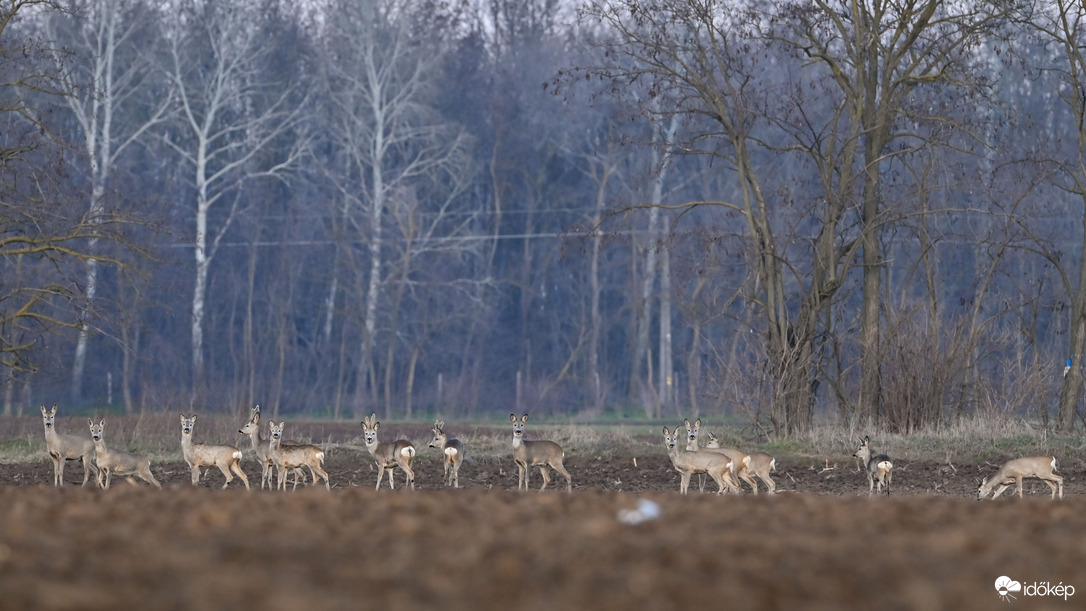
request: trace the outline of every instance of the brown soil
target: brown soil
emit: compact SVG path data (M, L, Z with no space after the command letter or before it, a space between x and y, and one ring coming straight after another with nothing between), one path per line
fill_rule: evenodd
M854 608L871 604L901 609L998 608L994 579L1006 574L1026 585L1037 582L1075 586L1073 598L1018 596L1016 608L1071 608L1086 592L1086 498L1075 494L1084 474L1080 464L1064 470L1067 500L1052 503L1042 482L1027 484L1027 498L975 502L976 478L994 467L895 461L894 495L868 499L866 479L849 458L779 458L776 495L678 495L679 479L662 450L635 458L571 455L566 463L574 478L574 494L565 494L563 481L544 492L516 492L517 474L511 457L465 462L460 474L461 490L443 490L437 452L419 444L416 492L388 489L375 492L376 472L368 453L340 446L328 451L333 491L308 486L295 492L246 491L237 483L221 492L222 476L216 469L193 489L184 463L153 464L164 491L117 482L108 491L72 486L53 488L51 463L0 465L0 482L6 483L0 505L0 607L16 609L238 609L360 608L675 609L708 604L710 608ZM617 518L645 498L657 504L660 517L630 526ZM74 461L66 466L66 484L80 483L83 469ZM259 489L259 469L248 461L244 468ZM532 476L533 489L542 483L537 469Z

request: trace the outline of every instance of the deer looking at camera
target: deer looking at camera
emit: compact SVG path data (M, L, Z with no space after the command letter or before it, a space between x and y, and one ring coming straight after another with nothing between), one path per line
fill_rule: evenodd
M529 490L529 476L531 467L538 466L544 481L539 491L545 490L551 479L548 467L553 468L567 480L567 492L571 492L571 474L563 467L564 451L556 442L544 440L528 441L523 439L523 429L529 415L525 414L518 420L514 414L510 414L510 420L514 426L512 443L514 460L518 468L518 490Z
M250 489L248 478L240 466L242 452L231 446L220 446L194 443L192 439L197 415L193 415L188 419L183 413L180 417L181 429L181 445L183 456L191 471L191 481L193 486L198 485L201 475L201 467L217 467L226 478L222 488L226 488L236 475L242 480L246 489Z
M405 473L405 485L411 489L415 489L415 477L411 464L416 452L415 448L410 442L401 439L391 443L379 443L378 438L378 431L381 423L376 420L376 414L372 413L370 417L364 419L361 425L364 434L365 446L376 462L379 470L375 490L379 490L384 472L388 469L388 478L390 489L394 489L394 471L397 466Z
M324 452L317 446L308 444L302 445L287 446L282 444L282 433L286 422L275 423L269 422L270 434L271 438L268 444L268 454L276 468L278 490L286 490L286 474L293 469L296 473L292 491L296 489L298 481L297 472L301 466L308 467L313 477L313 485L319 484L319 478L325 481L326 489L330 490L329 476L322 466L325 458Z
M701 425L700 417L692 425L688 419L684 419L684 425L687 431L687 441L686 450L694 452L701 451L712 453L722 454L732 461L733 467L732 472L728 474L729 490L733 489L738 492L741 488L735 478L737 477L750 485L754 493L758 494L758 485L749 474L750 455L738 449L720 447L719 443L715 448L701 448L698 441ZM675 435L679 434L678 428L676 428Z
M260 433L260 406L256 405L252 408L249 420L237 431L249 437L257 460L261 467L261 489L274 487L273 477L274 467L269 450L269 439L265 439ZM295 480L295 488L300 478L304 485L306 481L301 467L293 469ZM280 440L280 445L284 447L303 445L299 443L286 440ZM310 473L311 479L316 482L316 476L311 468Z
M726 489L731 490L735 489L735 485L730 481L729 477L733 467L733 461L726 456L718 453L683 450L679 449L678 445L680 434L678 427L672 433L667 427L663 427L664 442L673 466L681 475L680 494L687 494L691 475L697 473L708 473L718 484L719 488L717 494L723 493Z
M125 476L128 482L135 485L133 476L138 477L160 489L161 485L154 477L150 470L150 458L118 450L111 450L105 445L104 436L104 419L97 424L89 420L90 433L94 444L96 453L96 459L99 469L97 480L98 485L105 489L110 489L112 475Z
M90 473L93 472L97 480L99 470L94 461L95 457L95 447L92 440L74 435L61 435L56 432L55 427L56 403L48 412L43 403L40 407L42 413L47 450L53 462L54 470L54 486L63 486L63 474L66 461L80 459L83 465L84 477L82 485L86 485L90 478Z

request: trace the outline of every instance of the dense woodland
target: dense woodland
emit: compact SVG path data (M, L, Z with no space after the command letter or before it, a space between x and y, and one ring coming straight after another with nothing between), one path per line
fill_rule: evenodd
M471 417L527 411L544 416L738 416L772 439L803 432L820 416L902 432L942 426L956 418L1023 416L1066 431L1079 419L1086 340L1086 23L1082 2L743 0L235 0L0 0L0 354L5 415L47 402L74 408L237 410L258 402L270 413L351 419L374 410L384 418Z

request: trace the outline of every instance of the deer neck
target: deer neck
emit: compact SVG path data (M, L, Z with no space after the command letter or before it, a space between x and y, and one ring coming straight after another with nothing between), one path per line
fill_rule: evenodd
M181 445L184 456L189 457L192 451L192 446L191 433L186 433L182 432Z
M251 441L253 447L255 451L260 452L260 448L262 444L266 441L261 437L259 429L254 430L248 435Z

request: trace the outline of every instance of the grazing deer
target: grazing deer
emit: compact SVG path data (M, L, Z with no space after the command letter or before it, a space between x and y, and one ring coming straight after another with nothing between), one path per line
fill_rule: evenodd
M219 446L193 443L192 437L197 416L193 415L188 419L182 413L180 417L181 429L181 445L183 456L191 471L191 479L193 486L198 485L201 475L201 468L215 466L222 472L225 478L222 488L226 489L236 474L243 482L248 491L250 488L248 478L240 466L242 452L231 446Z
M1022 484L1023 478L1038 478L1045 482L1052 490L1052 498L1055 499L1058 489L1059 499L1063 499L1063 478L1053 473L1057 467L1057 459L1052 456L1040 456L1015 459L1005 463L995 475L983 481L978 490L978 500L982 500L996 486L992 499L998 498L1002 492L1013 484L1016 484L1019 498L1023 497Z
M269 452L269 440L263 438L260 432L259 424L260 418L260 408L258 404L252 408L250 418L238 432L249 437L256 457L261 466L261 489L274 487L273 478L273 464ZM305 483L304 473L301 468L297 468L293 470L295 478L295 488L299 478ZM285 447L303 445L281 439L281 446ZM315 483L316 478L314 473L311 469L310 475Z
M444 457L444 482L446 486L452 486L458 489L458 472L464 456L464 445L457 439L449 439L443 429L445 421L436 421L432 429L434 436L429 445L430 448L442 449Z
M523 428L528 419L528 415L524 414L518 421L514 414L510 414L510 420L514 425L512 444L514 459L518 468L518 489L529 490L530 467L538 466L544 480L540 490L544 490L551 480L548 466L553 468L567 479L567 492L571 492L571 474L563 467L564 451L556 442L544 440L528 441L523 439Z
M881 493L884 484L889 497L892 477L892 471L893 465L888 455L884 454L875 455L869 444L869 437L865 436L853 457L860 459L864 465L869 482L869 495L874 494L877 481L878 486L878 492Z
M95 450L92 440L74 435L62 435L57 433L55 429L55 416L57 409L56 403L48 412L43 403L40 407L43 419L45 436L48 453L52 459L54 468L54 486L63 486L63 474L66 460L82 459L84 478L82 485L86 486L92 470L97 479L99 469L94 462Z
M758 485L749 474L750 455L737 449L719 447L719 443L716 448L700 448L698 440L701 424L700 417L692 425L688 419L684 419L684 425L687 430L687 443L686 450L694 452L700 451L721 454L729 458L733 464L733 470L728 475L729 490L739 491L740 487L735 478L737 477L750 485L755 495L758 493ZM674 435L679 436L678 427Z
M750 458L750 462L748 466L748 472L762 481L767 487L769 494L775 494L776 485L770 474L775 468L775 458L768 454L763 452L754 452L749 454ZM708 432L708 441L705 447L707 449L716 449L721 447L721 443L712 432Z
M308 467L313 477L313 484L317 484L319 478L325 481L326 489L330 490L329 476L322 466L324 459L324 452L318 447L310 444L289 446L282 445L282 432L285 425L285 420L277 425L273 422L269 422L271 439L268 444L268 454L276 468L277 474L277 489L286 490L286 475L288 471L295 470L296 474L292 491L296 489L298 483L297 470L303 466Z
M104 419L97 424L89 420L90 433L95 447L97 464L99 469L97 480L98 486L109 490L113 474L126 477L128 482L135 485L134 476L138 477L160 489L161 485L154 477L150 469L150 458L118 450L111 450L106 447L104 440Z
M394 489L394 471L397 466L405 472L405 485L415 490L414 479L415 479L411 464L416 452L415 448L410 442L401 439L391 443L379 443L377 434L380 426L375 413L360 423L364 433L365 446L375 460L379 469L377 483L375 490L379 490L384 471L388 468L388 478L390 489Z
M719 488L717 494L723 493L726 489L731 490L733 485L727 478L733 469L733 461L725 455L719 453L682 450L678 449L678 440L680 432L677 426L673 434L667 427L663 427L663 434L669 457L674 467L681 474L680 493L687 494L690 480L692 474L708 473L718 484Z

